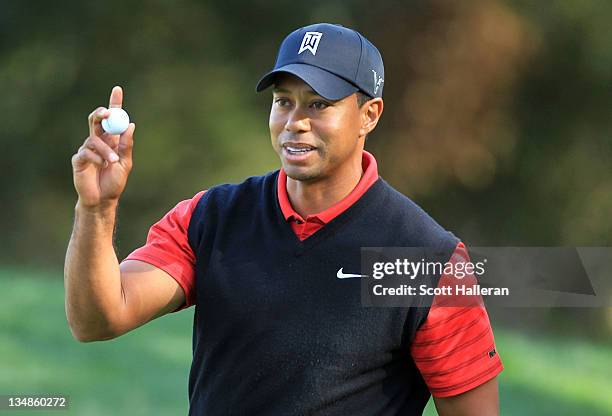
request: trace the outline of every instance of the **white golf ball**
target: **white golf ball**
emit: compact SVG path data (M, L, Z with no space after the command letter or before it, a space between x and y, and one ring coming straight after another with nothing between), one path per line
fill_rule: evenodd
M107 118L103 119L101 123L104 130L105 131L110 134L121 134L126 131L129 126L130 121L127 112L120 108L109 108L110 114Z

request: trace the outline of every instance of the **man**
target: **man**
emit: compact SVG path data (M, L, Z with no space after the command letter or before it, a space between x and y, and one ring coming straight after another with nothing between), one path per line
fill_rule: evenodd
M502 370L485 308L446 308L441 306L405 308L366 308L361 305L360 279L344 279L360 266L360 247L439 247L452 262L468 256L464 245L378 176L375 157L363 150L366 136L374 130L383 111L384 68L379 51L358 32L338 25L316 24L293 31L281 44L274 69L259 81L257 91L274 87L269 123L272 145L280 157L282 170L248 179L241 184L216 186L178 204L150 229L147 243L119 263L112 244L117 204L131 170L134 123L120 137L105 135L100 127L109 110L100 107L89 115L90 135L72 159L74 181L78 196L73 234L68 247L65 270L67 316L74 336L82 342L114 338L164 314L195 305L193 360L189 384L190 414L336 414L340 415L421 414L431 392L440 415L498 415L497 374ZM110 107L121 107L123 90L115 86L110 96Z

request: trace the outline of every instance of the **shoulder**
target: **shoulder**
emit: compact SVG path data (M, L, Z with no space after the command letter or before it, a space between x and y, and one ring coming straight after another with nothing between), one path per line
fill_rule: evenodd
M406 245L433 246L447 245L455 247L459 240L452 233L448 231L434 219L420 206L410 198L397 190L380 177L381 184L384 190L385 195L384 200L386 214L391 226L395 229L402 232L409 240Z
M260 199L265 195L272 191L276 191L276 183L278 175L278 170L262 175L249 177L239 183L228 183L216 185L210 188L200 200L196 209L196 213L205 210L208 212L212 209L223 206L227 207L232 205L241 204L245 205L252 204L254 199Z
M279 171L278 170L259 176L252 176L239 183L229 183L221 184L211 187L203 200L213 200L221 202L229 202L252 194L261 195L262 192L276 189L276 183Z
M198 202L194 210L193 215L196 224L205 221L227 215L252 213L254 207L271 203L266 200L271 199L269 195L276 195L276 186L278 174L278 170L259 176L255 176L249 177L240 183L228 183L216 185L210 188L202 197Z

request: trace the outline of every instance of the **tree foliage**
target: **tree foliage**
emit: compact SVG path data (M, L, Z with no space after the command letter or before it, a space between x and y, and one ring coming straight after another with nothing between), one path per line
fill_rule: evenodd
M110 0L103 2L68 1L52 6L43 1L3 2L0 14L0 83L4 97L0 102L0 141L3 151L0 190L3 236L2 263L61 264L70 233L76 196L71 179L70 157L87 136L87 115L97 106L106 104L113 84L125 87L125 107L136 123L134 168L121 204L117 238L120 259L145 241L147 228L176 203L210 186L273 170L279 165L271 148L267 128L270 94L254 94L255 83L273 64L278 44L290 30L317 21L337 22L357 29L380 48L385 62L385 114L367 144L379 160L381 175L425 207L434 217L470 244L565 245L607 245L612 234L611 118L612 40L608 33L612 2L566 0L544 4L525 1L476 0L467 2L431 1L313 1L300 3L277 1L153 1L145 3Z

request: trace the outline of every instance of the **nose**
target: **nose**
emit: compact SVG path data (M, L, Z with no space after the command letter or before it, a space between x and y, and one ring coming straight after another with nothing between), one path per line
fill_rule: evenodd
M285 126L285 131L292 133L296 133L305 132L310 130L310 119L306 113L301 109L301 106L297 105L288 115Z

